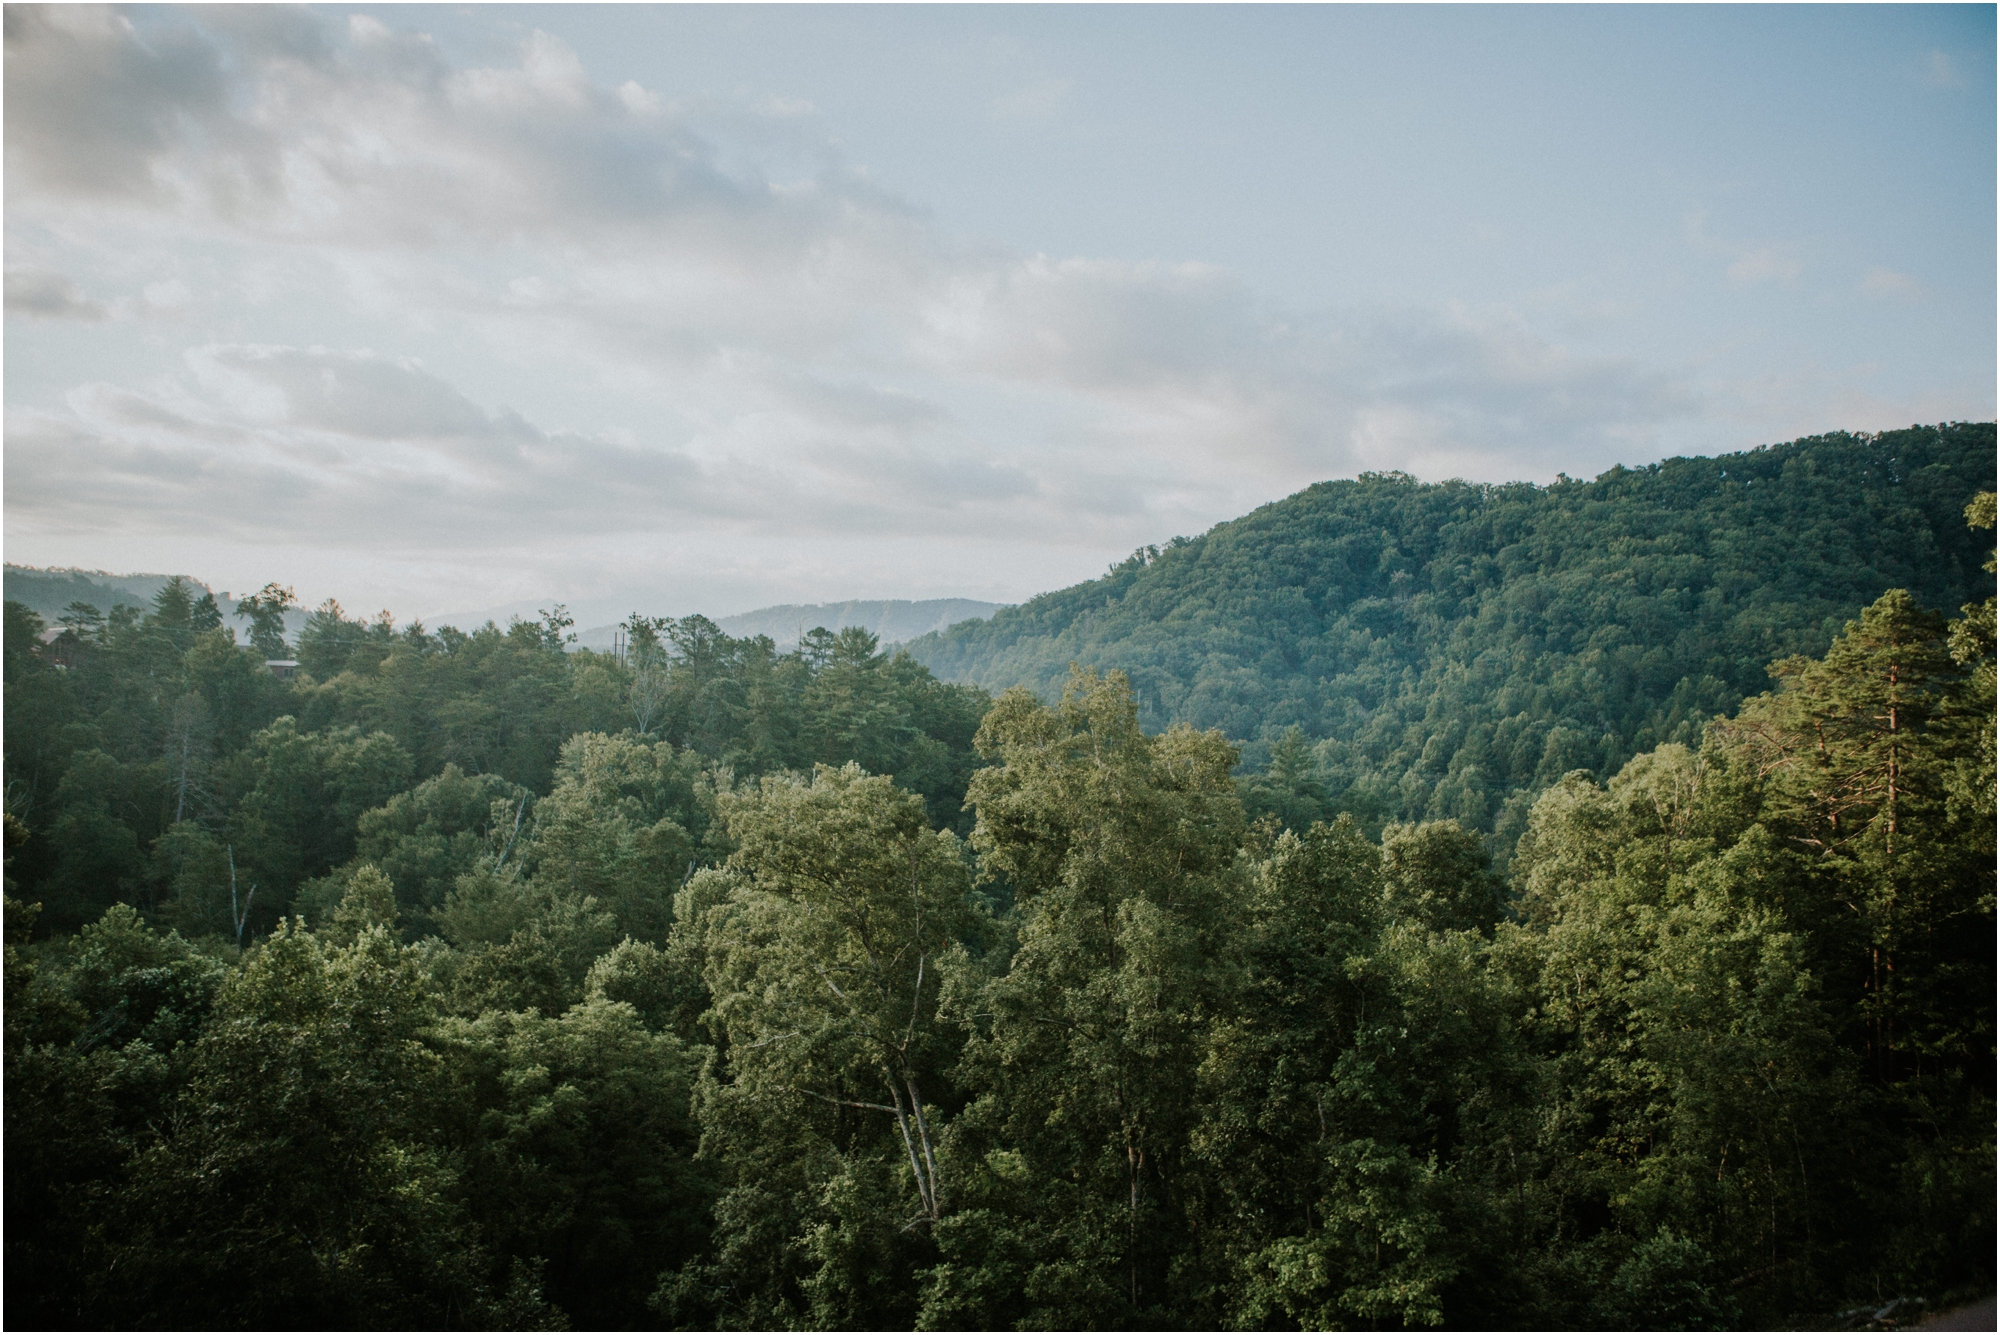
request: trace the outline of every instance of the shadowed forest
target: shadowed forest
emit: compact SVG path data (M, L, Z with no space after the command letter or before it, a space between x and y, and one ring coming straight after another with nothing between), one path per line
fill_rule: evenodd
M227 618L202 588L172 580L144 607L5 608L7 1324L32 1327L924 1328L1820 1328L1901 1297L1912 1312L1992 1290L1994 1246L1995 427L1958 424L1663 463L1550 486L1425 485L1396 474L1321 484L1198 537L1144 550L1097 579L885 651L866 630L812 631L790 652L700 618L630 617L622 655L579 648L566 613L465 632L317 607L289 638L290 591L272 584Z

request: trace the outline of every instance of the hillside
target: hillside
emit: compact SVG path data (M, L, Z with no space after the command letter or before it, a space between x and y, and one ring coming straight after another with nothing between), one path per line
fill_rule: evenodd
M1992 591L1982 551L1960 513L1975 491L1994 485L1996 432L1990 422L1862 435L1837 433L1715 458L1684 458L1552 485L1421 484L1398 473L1321 483L1194 538L1139 552L1100 578L914 641L909 651L942 678L1057 696L1071 662L1130 673L1148 729L1181 719L1251 741L1245 762L1264 764L1271 741L1296 725L1310 742L1327 805L1372 819L1450 816L1499 834L1510 846L1533 794L1573 768L1609 775L1636 751L1693 737L1706 720L1769 686L1766 665L1787 654L1823 654L1841 625L1890 587L1908 588L1923 605L1950 610Z
M83 602L105 612L120 604L142 609L150 608L157 593L173 576L161 573L116 574L99 570L87 571L70 568L40 568L8 564L4 572L5 599L22 604L54 625L72 602ZM235 591L217 591L204 582L185 575L181 578L197 589L214 593L226 624L241 629L242 623L232 618L240 600L229 595ZM295 636L304 627L308 613L295 607L284 614L287 636Z
M717 623L726 633L739 638L768 635L782 648L798 642L801 631L821 627L835 632L851 627L865 628L884 644L897 644L967 621L988 618L1003 605L969 599L955 598L926 600L855 600L834 604L777 606L718 619Z
M1084 673L1057 705L946 681L854 625L786 653L697 617L648 621L627 655L573 649L562 616L464 631L314 610L282 678L176 583L141 613L47 628L21 603L5 605L6 1065L9 1325L24 1328L447 1328L1834 1329L1893 1300L1912 1314L1986 1290L1993 1241L1993 598L1949 622L1920 608L1975 592L1994 513L1992 428L1815 442L1546 488L1433 486L1383 476L1325 485L1030 606L1008 641L1045 690L1065 633L1138 665L1157 713L1203 710L1277 737L1242 775L1237 748L1211 732L1144 732L1128 682ZM1847 619L1823 655L1786 663L1783 694L1719 699L1770 656ZM1625 737L1689 736L1719 708L1699 747L1655 745L1601 784L1567 769L1614 764ZM1435 806L1491 826L1381 821ZM791 1305L808 1292L860 1295L846 1307Z
M146 608L171 575L154 573L114 574L107 572L57 568L46 569L8 564L4 571L4 593L6 600L24 604L53 624L71 602L86 602L105 612L120 604Z
M851 600L840 603L804 605L780 605L715 619L717 627L736 639L767 636L782 650L797 644L802 630L823 628L837 632L852 627L864 628L884 644L895 644L966 621L987 618L1003 605L969 599L956 598L927 600ZM577 647L599 649L611 647L616 626L606 624L580 633Z

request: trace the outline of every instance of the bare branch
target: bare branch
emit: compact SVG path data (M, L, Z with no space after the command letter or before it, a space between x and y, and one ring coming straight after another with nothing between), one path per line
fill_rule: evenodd
M794 1091L826 1102L838 1106L880 1111L901 1117L900 1109L886 1105L841 1099L799 1087L793 1086Z
M505 860L512 848L520 830L528 798L524 795L517 810L516 819L508 841L495 865L496 873L504 864Z
M746 1045L744 1050L754 1050L790 1038L801 1036L802 1031L794 1030L786 1033L772 1036L755 1043Z
M938 1175L922 1101L913 1079L906 1078L906 1083L911 1099L922 1144L923 1153L929 1176L929 1188L928 1195L933 1219L936 1219L940 1207Z
M914 1039L914 1030L920 1011L925 963L925 957L920 953L916 980L913 994L911 1019L907 1028L902 1051L906 1053Z
M937 1209L933 1181L926 1175L923 1165L919 1163L917 1150L911 1133L909 1121L901 1105L901 1096L890 1073L885 1069L884 1074L895 1102L894 1111L926 1213L933 1222L937 1219Z

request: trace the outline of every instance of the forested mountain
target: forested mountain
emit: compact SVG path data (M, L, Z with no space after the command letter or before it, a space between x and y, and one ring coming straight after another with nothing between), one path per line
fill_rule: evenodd
M1002 605L970 599L955 598L926 600L853 600L836 604L779 606L717 619L720 627L739 638L766 634L782 647L797 643L802 632L820 626L837 632L854 626L868 631L886 644L899 644L959 622L982 619L995 613Z
M70 606L77 605L105 614L122 605L141 611L150 607L162 588L176 578L192 591L212 593L208 586L187 576L141 573L121 574L60 568L48 569L11 565L5 566L5 599L21 604L53 625L62 619ZM282 612L285 632L294 634L304 626L305 612L289 607ZM223 616L231 615L251 593L237 599L227 591L213 595Z
M726 633L737 638L769 637L781 650L797 646L806 630L821 628L837 632L853 627L868 631L885 644L894 645L963 621L987 617L1003 605L962 598L923 600L852 600L834 604L778 605L715 619L715 624ZM617 626L601 626L580 632L578 642L582 647L610 649Z
M120 575L102 571L28 567L9 564L4 569L5 600L21 603L52 623L72 601L91 604L105 611L122 604L144 609L173 575L140 573Z
M1888 587L1907 588L1922 606L1956 608L1992 587L1960 510L1996 476L1993 424L1957 424L1868 435L1833 434L1711 459L1680 459L1553 485L1420 484L1400 473L1321 483L1198 537L1139 551L1102 577L909 643L909 652L939 676L1000 690L1019 683L1051 699L1074 662L1129 674L1148 728L1184 721L1244 740L1256 768L1292 727L1313 747L1307 777L1328 797L1316 815L1346 809L1378 829L1382 820L1454 818L1513 844L1534 795L1574 768L1609 777L1633 755L1667 741L1695 743L1706 720L1769 686L1766 665L1789 654L1823 654L1839 627Z
M1216 645L1291 642L1249 613L1310 603L1311 572L1359 570L1336 617L1371 719L1353 738L1308 736L1301 713L1229 723L1269 744L1252 767L1224 730L1143 726L1162 689L1080 667L1037 694L946 682L859 628L810 630L790 653L699 618L631 617L623 656L576 648L565 612L463 632L315 608L287 647L288 590L269 585L229 617L201 588L170 579L144 609L65 606L58 632L11 600L4 620L6 1324L33 1328L1662 1328L1884 1326L1992 1288L1995 1247L1993 428L1820 441L1553 488L1425 488L1398 478L1330 484L1088 585L1096 624L1190 664L1188 702L1265 689L1249 656L1222 674ZM1504 864L1475 816L1403 822L1339 767L1372 743L1375 714L1422 739L1392 795L1413 812L1496 755L1511 719L1551 720L1516 796L1520 835ZM1552 741L1593 708L1655 730L1624 760ZM1377 522L1256 545L1328 496ZM1139 634L1145 606L1216 652L1181 660ZM1277 657L1269 701L1326 707ZM1711 679L1654 720L1647 682L1671 696L1694 663ZM1680 469L1699 500L1678 511L1644 488ZM1020 609L1054 625L1074 589Z

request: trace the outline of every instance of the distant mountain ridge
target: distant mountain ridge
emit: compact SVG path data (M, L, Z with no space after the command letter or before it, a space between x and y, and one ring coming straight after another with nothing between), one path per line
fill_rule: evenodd
M173 574L140 572L121 574L99 570L21 566L9 563L4 566L4 599L26 605L52 626L72 602L83 602L105 613L120 604L146 609ZM205 582L182 574L188 585L214 594L227 625L243 625L232 618L240 600L231 596L236 590L218 592ZM285 614L286 633L294 637L303 627L308 613L295 608Z
M1296 725L1309 743L1328 807L1404 819L1453 817L1512 839L1532 796L1572 768L1611 774L1633 754L1667 741L1697 741L1707 720L1771 686L1766 665L1788 654L1822 655L1841 626L1890 587L1908 588L1922 604L1951 613L1994 589L1982 567L1992 539L1966 528L1964 505L1995 482L1995 425L1963 423L1867 435L1836 433L1714 458L1681 458L1548 486L1418 482L1399 473L1320 483L1192 539L1140 551L1099 578L912 641L906 648L941 678L1058 696L1071 662L1130 674L1148 730L1182 720L1248 741L1246 764L1262 765L1272 742Z
M173 575L162 573L116 574L108 571L71 568L40 568L9 563L4 566L4 599L26 605L51 623L73 602L85 602L106 613L118 603L145 609ZM191 577L183 576L189 583L207 587Z
M835 632L855 625L873 632L883 644L898 644L969 621L981 621L991 616L1005 605L968 599L954 598L927 600L852 600L838 604L781 605L718 619L717 624L733 637L768 635L781 646L795 644L802 632L821 627Z
M773 606L713 620L723 631L735 638L767 635L781 648L790 648L807 631L822 627L835 632L855 625L869 630L885 645L900 643L962 623L987 618L1006 605L960 598L924 600L852 600L841 603ZM578 635L578 646L599 649L611 647L615 625L595 627Z
M716 624L735 638L768 635L781 649L793 646L804 631L820 627L836 631L852 626L865 627L885 645L900 643L965 621L985 618L1007 605L960 598L924 600L850 600L842 603L774 606L716 619ZM26 605L52 625L72 602L88 603L104 613L120 603L145 609L173 575L162 573L120 573L69 568L41 568L8 564L4 567L5 599ZM613 644L616 624L606 624L579 633L577 648L609 649ZM190 576L180 576L192 586L214 593L229 625L238 600ZM287 635L295 638L307 619L307 609L292 609L285 615ZM477 625L490 618L484 614L465 614L437 619L437 624Z

